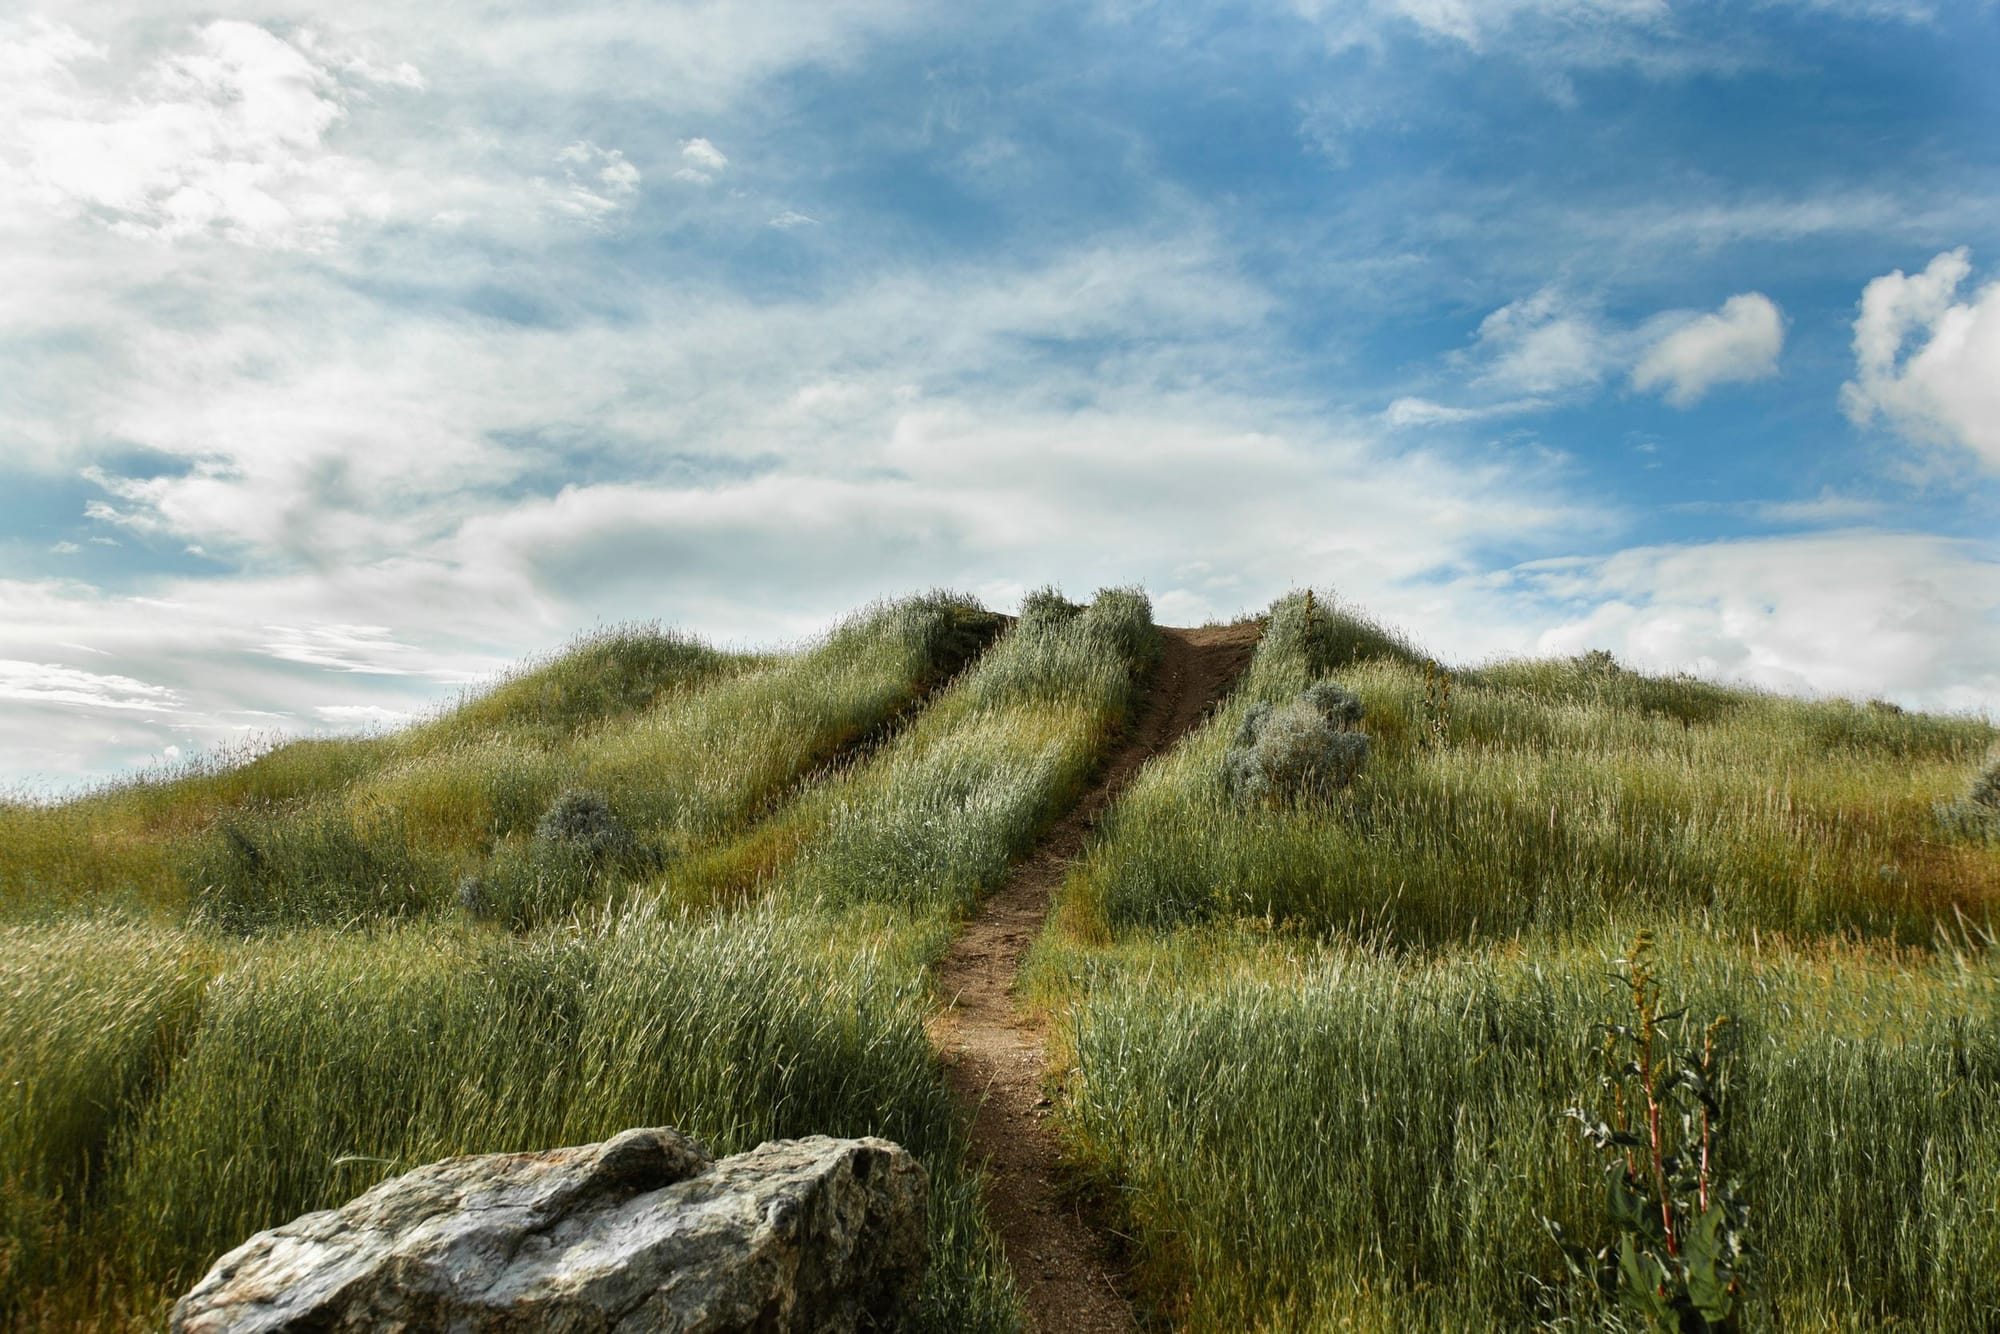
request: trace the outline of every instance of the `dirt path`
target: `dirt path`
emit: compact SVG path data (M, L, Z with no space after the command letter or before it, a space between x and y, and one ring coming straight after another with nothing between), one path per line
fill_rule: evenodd
M1113 1281L1104 1241L1060 1195L1056 1141L1044 1122L1049 1110L1043 1091L1044 1053L1041 1027L1016 1009L1011 990L1024 954L1038 935L1051 899L1099 818L1148 759L1165 750L1200 720L1247 663L1259 632L1254 624L1202 629L1162 629L1166 649L1134 731L1084 796L981 908L937 967L939 990L957 1002L936 1021L933 1036L945 1056L951 1089L972 1114L972 1147L988 1164L987 1209L1002 1239L1033 1328L1043 1334L1094 1334L1135 1329L1132 1312Z

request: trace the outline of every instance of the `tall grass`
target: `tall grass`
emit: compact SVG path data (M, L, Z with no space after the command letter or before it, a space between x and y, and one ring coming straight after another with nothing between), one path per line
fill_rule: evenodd
M1149 1290L1186 1329L1527 1329L1577 1303L1545 1219L1581 1243L1608 1240L1599 1163L1561 1111L1596 1098L1598 1025L1623 1018L1606 976L1616 944L1482 949L1417 959L1358 946L1312 950L1206 932L1127 948L1114 966L1089 964L1071 1019L1076 1063L1065 1118L1077 1157L1107 1181L1140 1243ZM1697 1017L1726 1012L1737 1020L1723 1170L1746 1181L1758 1256L1751 1328L1991 1330L2000 1319L2000 983L1991 951L1928 960L1874 956L1850 947L1768 950L1683 932L1670 937L1662 972Z
M996 884L1046 825L1075 799L1133 709L1160 652L1149 601L1134 590L1110 589L1076 615L1026 617L983 663L932 708L919 725L850 780L817 792L798 819L813 825L815 837L778 879L784 893L799 899L846 903L888 901L910 908L959 915Z
M559 791L584 784L605 792L661 857L725 837L808 775L874 734L976 656L1000 622L962 597L938 592L881 605L850 618L802 653L759 659L727 656L676 634L626 628L603 633L416 728L373 738L293 743L240 766L132 784L61 805L0 805L0 910L19 921L80 905L122 904L175 912L190 904L205 920L231 930L331 924L425 911L450 903L453 883L502 847L520 845Z
M868 919L757 912L709 922L641 910L564 931L515 936L433 922L369 934L305 931L232 946L184 1037L185 1052L152 1098L105 1106L100 1095L117 1080L82 1069L70 1083L101 1119L87 1125L100 1173L91 1210L50 1233L73 1254L62 1283L15 1293L15 1315L32 1323L79 1323L118 1310L145 1324L219 1254L255 1231L350 1198L385 1177L449 1154L525 1150L597 1140L634 1125L672 1124L728 1154L777 1136L885 1134L920 1154L931 1170L933 1264L918 1322L921 1329L1011 1329L1014 1309L1004 1269L977 1210L977 1188L951 1102L936 1077L923 1025L928 1004L916 958L932 947L918 935ZM135 1010L150 1042L160 987L128 972L128 986L106 985L97 1012ZM116 941L66 926L76 950L110 961ZM60 1145L40 1157L76 1156Z
M1060 1112L1077 1162L1105 1188L1140 1250L1146 1289L1172 1323L1191 1329L1509 1329L1606 1315L1570 1284L1553 1232L1596 1246L1610 1240L1599 1162L1561 1112L1596 1096L1598 1025L1622 1018L1604 978L1622 935L1643 922L1668 934L1668 974L1697 1014L1735 1017L1728 1170L1746 1180L1759 1256L1752 1328L2000 1328L2000 1223L1991 1206L2000 1177L2000 958L1989 947L1936 951L1941 932L1983 942L2000 870L1994 848L1944 820L1995 733L1989 724L1835 701L1803 701L1624 670L1606 657L1497 665L1449 677L1401 638L1303 595L1280 601L1241 690L1210 724L1140 775L1063 891L1058 922L1037 948L1030 984L1073 1052ZM1249 709L1288 701L1324 679L1359 695L1373 755L1347 792L1246 805L1228 791L1227 747Z
M0 1122L0 1315L64 1273L65 1240L98 1201L107 1152L119 1126L140 1112L168 1069L184 1032L192 1025L206 973L200 948L190 937L104 922L75 922L54 929L0 928Z
M80 907L179 915L189 904L190 851L221 822L240 819L253 826L302 812L322 820L339 807L341 794L385 772L431 761L450 771L449 757L471 751L483 755L479 766L461 766L397 806L397 816L431 841L439 841L468 800L490 783L517 790L522 769L532 773L546 750L582 729L627 717L680 689L749 665L750 660L720 653L677 633L646 626L621 626L587 635L545 662L531 664L483 694L473 694L436 718L393 734L292 740L253 755L223 750L176 768L160 769L63 801L0 800L0 913L20 921Z
M1986 918L2000 874L2000 850L1948 836L1934 810L1959 791L1994 730L1982 721L1903 714L1844 703L1796 701L1580 661L1504 664L1461 677L1441 709L1407 645L1343 627L1344 615L1282 601L1235 704L1136 784L1070 895L1069 915L1080 930L1163 927L1241 914L1292 920L1318 931L1385 932L1413 944L1570 927L1630 911L1701 914L1713 921L1789 931L1854 930L1913 943L1928 942L1939 918ZM1338 798L1245 810L1227 792L1225 745L1251 703L1292 698L1339 656L1318 646L1341 637L1360 642L1336 678L1362 697L1373 756L1350 790Z

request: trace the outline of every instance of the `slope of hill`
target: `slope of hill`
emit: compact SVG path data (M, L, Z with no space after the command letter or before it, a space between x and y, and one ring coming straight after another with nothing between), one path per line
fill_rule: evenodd
M241 1236L437 1156L594 1140L630 1124L675 1123L726 1153L777 1135L882 1133L912 1146L933 1172L933 1266L915 1328L1007 1330L1050 1315L1039 1276L1067 1243L988 1223L980 1165L996 1134L955 1098L932 1039L964 985L964 951L938 976L955 933L1031 854L1058 898L1007 1018L1003 963L984 1002L999 1021L1049 1033L1051 1116L1075 1191L1128 1243L1124 1295L1146 1319L1185 1329L1642 1327L1644 1296L1597 1283L1592 1255L1643 1235L1606 1184L1650 1162L1651 1144L1599 1150L1580 1129L1645 1104L1615 1059L1620 1030L1656 1041L1662 1070L1725 1012L1708 1043L1705 1199L1729 1194L1741 1327L1990 1329L2000 1311L2000 994L1990 922L2000 882L2000 813L1966 797L1996 738L1989 724L1641 676L1600 657L1444 672L1402 640L1306 594L1279 601L1234 695L1184 739L1127 740L1144 704L1170 693L1144 595L1109 589L1084 608L1040 593L1011 627L965 598L936 594L871 608L795 654L741 657L650 629L604 634L402 733L285 745L250 762L128 784L64 804L0 806L0 1135L0 1317L18 1327L137 1328ZM1296 701L1312 687L1364 762L1352 782L1277 788L1244 781L1245 738ZM1643 929L1658 1005L1634 1018L1631 943ZM1073 808L1116 796L1091 833ZM1028 1116L997 1133L1043 1142Z

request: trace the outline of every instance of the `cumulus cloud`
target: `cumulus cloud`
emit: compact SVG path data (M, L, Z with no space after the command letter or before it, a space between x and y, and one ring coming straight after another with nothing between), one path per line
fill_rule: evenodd
M1784 317L1776 304L1759 292L1732 295L1717 311L1676 321L1645 349L1632 373L1632 385L1640 391L1662 391L1667 401L1677 407L1692 407L1715 385L1753 381L1776 375L1785 335Z
M1969 250L1961 248L1937 255L1921 273L1907 276L1901 269L1872 280L1864 288L1854 329L1855 378L1842 386L1841 405L1856 424L1867 424L1879 415L1904 434L1921 441L1963 446L1990 467L2000 468L2000 282L1992 282L1961 302L1958 290L1972 271Z
M718 175L729 166L729 159L706 138L697 137L683 141L680 154L683 165L673 173L675 179L699 185L710 185Z
M1448 406L1416 395L1399 398L1382 414L1384 422L1401 427L1460 423L1535 411L1594 390L1618 373L1629 371L1632 387L1643 392L1657 391L1678 408L1691 406L1715 386L1774 376L1785 333L1783 314L1771 299L1756 291L1732 296L1716 311L1669 310L1632 325L1606 319L1595 302L1552 285L1494 310L1480 322L1470 346L1448 358L1448 364L1465 374L1474 402Z
M1484 365L1475 382L1507 391L1536 395L1559 393L1595 384L1605 376L1617 356L1607 332L1590 306L1555 287L1546 287L1532 295L1499 308L1481 320L1471 355Z

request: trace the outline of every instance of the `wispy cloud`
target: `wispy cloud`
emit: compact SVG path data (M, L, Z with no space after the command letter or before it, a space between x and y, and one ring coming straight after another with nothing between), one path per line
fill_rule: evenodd
M89 709L157 713L176 711L181 707L181 696L175 691L121 675L95 673L51 663L0 658L0 700L36 705L65 705Z

